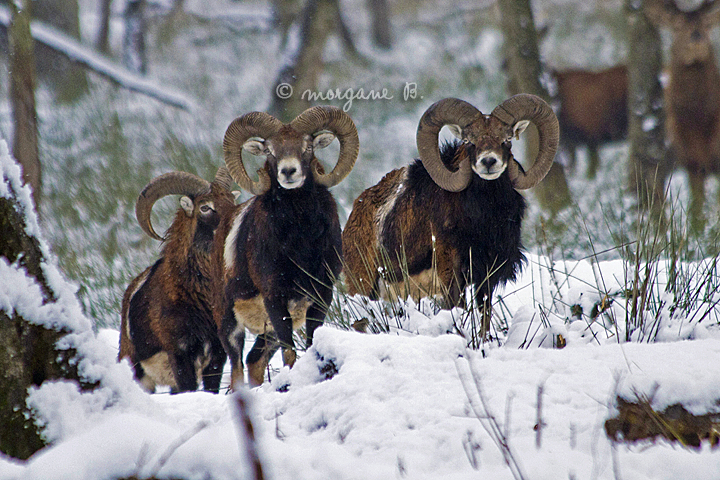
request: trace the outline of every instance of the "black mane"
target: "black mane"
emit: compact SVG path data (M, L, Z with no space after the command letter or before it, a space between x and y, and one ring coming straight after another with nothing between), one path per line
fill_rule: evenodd
M526 210L526 202L523 196L514 189L507 170L496 180L485 180L474 174L468 187L460 192L448 192L437 186L425 169L420 160L415 160L409 167L403 195L412 196L412 209L426 215L432 226L451 242L468 271L462 272L478 286L492 273L491 287L515 279L525 259L521 238L521 223ZM392 212L382 232L384 245L400 245L400 239L396 237L402 220L397 217L397 212ZM451 165L464 144L457 140L441 144L440 150L441 158L446 165ZM432 256L428 255L416 265L409 265L411 275L431 267L430 263Z

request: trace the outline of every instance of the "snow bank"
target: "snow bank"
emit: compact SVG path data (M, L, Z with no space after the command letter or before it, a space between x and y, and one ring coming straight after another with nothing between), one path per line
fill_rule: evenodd
M92 321L85 316L75 295L77 287L66 281L57 267L41 234L31 195L30 187L22 184L20 168L10 155L5 141L0 139L0 171L4 180L0 184L0 194L8 199L12 191L26 219L27 234L38 239L45 260L41 265L49 286L54 293L55 301L45 303L39 284L18 264L9 264L6 259L0 259L0 309L10 316L16 313L30 322L49 328L71 332L61 338L58 344L59 349L76 349L79 375L89 383L99 382L99 387L91 393L81 393L76 384L68 382L48 382L31 392L28 401L29 406L38 412L40 424L46 426L45 437L51 441L59 440L85 428L93 422L98 414L103 415L109 406L132 404L136 408L146 402L147 398L132 378L132 373L127 363L116 363L117 350L97 339L92 327Z
M471 410L457 371L464 363L476 370L489 411L508 433L510 445L528 479L554 479L566 477L612 479L616 468L624 479L713 479L720 470L720 456L706 447L698 453L665 443L613 447L604 435L603 423L613 412L612 403L616 394L655 393L653 406L682 402L700 413L714 410L720 394L720 341L708 340L656 344L584 345L562 349L490 349L484 359L479 353L466 351L460 336L370 335L324 327L316 332L314 347L301 356L292 370L284 368L270 382L251 391L261 455L270 478L323 479L379 479L396 478L429 479L512 478L498 449ZM196 392L177 395L141 395L119 407L103 408L102 394L94 393L84 398L67 385L55 384L52 389L40 389L55 400L56 414L50 416L48 427L72 420L78 423L73 429L60 428L55 445L34 456L24 467L0 460L0 478L47 479L97 479L132 474L190 478L247 479L231 407L232 396ZM542 447L536 448L537 386L544 386Z
M550 302L559 293L586 309L597 303L597 289L583 287L601 271L606 279L620 278L617 264L578 264L562 266L575 278L551 293L544 271L534 269L546 260L533 258L528 272L514 288L523 294L505 295L506 305L514 312L506 346L486 348L483 354L466 350L464 338L450 333L458 312L437 312L430 303L406 303L390 334L373 335L342 331L326 326L316 331L314 346L300 357L292 370L284 368L270 382L250 392L260 452L270 478L321 479L383 479L401 477L419 479L513 478L499 450L469 406L468 395L482 394L486 404L484 415L494 417L507 435L513 454L528 478L554 480L558 478L637 479L716 479L720 468L720 456L706 446L697 453L662 441L629 447L612 445L603 432L604 421L612 415L615 396L648 396L656 409L680 402L694 413L718 412L720 395L720 340L716 338L648 344L598 341L574 328L560 307L539 334L565 333L569 344L564 350L537 348L518 350L513 343L531 323L538 301ZM43 266L59 300L42 305L39 287L16 266L0 261L0 309L18 312L40 324L74 330L61 341L64 348L77 348L81 375L99 385L92 392L83 392L71 381L48 382L30 392L29 401L52 444L23 464L0 456L0 479L91 480L133 475L201 479L249 479L233 415L232 396L196 392L177 395L146 395L133 380L128 363L116 363L117 332L103 331L96 335L74 296L75 291L50 260ZM32 228L38 228L27 189L19 186L19 171L0 141L0 164L5 178L0 193L7 195L10 185L19 193ZM466 392L457 372L473 368L479 381ZM535 426L538 422L537 396L539 386L544 387L540 447Z
M285 371L256 395L267 429L278 434L265 437L276 461L277 478L388 478L402 473L409 478L474 478L479 472L474 471L469 458L469 443L480 445L474 453L482 474L490 478L512 478L499 452L469 409L466 395L458 378L456 364L462 354L479 374L482 391L499 423L507 425L510 440L521 464L527 467L528 478L556 479L574 473L579 478L612 478L611 447L604 434L603 422L611 413L615 394L650 393L658 383L654 407L679 402L712 410L719 396L720 367L699 368L688 357L706 357L705 367L720 360L720 342L714 340L655 345L626 344L602 347L580 346L563 350L534 350L493 349L486 358L463 349L464 342L458 336L448 335L435 338L385 335L373 336L321 328L316 334L315 346L289 371ZM634 449L621 448L620 465L624 478L675 478L663 474L644 476L646 471L657 472L656 464L667 462L665 455L671 450L672 461L687 467L686 478L713 478L720 461L708 451L698 454L660 445L625 463L624 458L637 456ZM542 384L545 390L543 420L546 425L542 449L535 448L536 400L538 386ZM320 372L332 360L338 373L326 381ZM657 358L679 359L673 373ZM630 465L639 475L624 476Z

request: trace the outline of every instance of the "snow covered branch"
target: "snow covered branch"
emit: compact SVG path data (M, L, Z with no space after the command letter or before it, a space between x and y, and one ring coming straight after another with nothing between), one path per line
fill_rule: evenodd
M160 85L119 65L73 38L42 22L35 20L31 22L31 34L35 40L49 47L73 61L82 65L124 88L148 96L166 104L188 111L194 110L194 103L189 97L182 93ZM0 24L7 28L11 21L11 15L8 9L0 6Z

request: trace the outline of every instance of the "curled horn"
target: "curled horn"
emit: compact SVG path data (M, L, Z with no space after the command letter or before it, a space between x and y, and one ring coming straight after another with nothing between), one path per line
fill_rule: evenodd
M219 186L225 190L230 191L231 187L232 187L233 179L228 170L225 166L221 166L216 173L213 183Z
M244 143L252 137L259 137L265 139L275 134L282 126L282 122L267 113L261 112L251 112L235 119L229 126L226 131L223 142L225 162L231 176L239 186L255 195L265 193L270 187L270 179L267 173L262 169L258 170L259 179L255 182L249 177L242 160L242 151Z
M420 120L417 131L416 140L419 156L426 170L436 184L445 190L455 192L464 190L470 182L472 177L472 172L469 160L465 159L460 163L459 168L456 172L452 172L446 168L440 157L438 142L438 135L443 126L451 124L457 125L464 129L482 117L482 113L472 105L462 100L454 98L445 98L435 103L428 108Z
M180 172L171 172L159 176L149 182L144 188L140 194L136 203L136 217L141 227L146 234L157 240L164 240L161 236L156 233L152 226L150 216L153 207L156 201L165 196L176 194L194 197L209 190L210 186L210 182L190 173Z
M508 167L514 188L521 190L532 188L540 182L550 170L558 147L559 137L559 126L557 118L549 105L539 97L531 94L518 94L506 100L494 109L490 116L499 120L510 129L519 121L528 120L536 125L539 135L539 146L538 153L532 165L528 171L524 172L517 161L513 158L509 163Z
M329 130L337 137L340 143L340 150L337 163L330 173L325 174L317 167L321 165L316 164L312 172L316 182L329 188L338 184L350 173L358 156L359 150L359 140L356 128L351 118L342 110L336 107L328 106L316 106L306 110L296 117L290 124L292 128L303 134L314 134L322 130Z

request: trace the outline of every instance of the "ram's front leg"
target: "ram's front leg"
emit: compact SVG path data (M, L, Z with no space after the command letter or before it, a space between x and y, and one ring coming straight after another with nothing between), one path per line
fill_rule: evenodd
M435 263L437 271L437 276L441 283L440 288L444 297L444 308L450 309L453 307L462 305L463 297L463 290L466 280L458 265L457 256L457 251L449 245L444 244L438 239L436 242L433 253Z
M175 381L175 386L171 388L171 394L197 390L198 386L198 380L193 359L187 351L179 350L168 357Z
M264 298L264 304L279 343L282 349L284 365L291 367L295 364L296 354L293 337L293 324L291 316L289 312L286 298L279 296L272 296Z
M273 332L266 333L257 335L255 342L246 359L246 363L248 368L248 375L249 381L252 386L259 386L264 382L265 372L268 366L269 361L275 353L279 346L277 341Z
M706 219L703 212L705 199L705 174L697 170L689 172L690 194L690 205L688 209L688 214L690 222L691 230L696 233L702 233L705 227Z
M203 384L204 391L209 391L218 394L222 377L223 369L227 356L224 348L217 338L211 340L210 359L209 363L202 372Z
M222 345L229 357L231 364L231 390L234 389L236 384L242 385L244 382L243 366L242 357L245 339L245 326L236 319L233 307L233 302L231 300L226 302L226 306L219 330L219 334Z
M319 302L313 302L308 309L306 316L306 346L309 348L312 344L315 330L321 326L327 313L327 307L332 303L333 289L331 288L323 287L317 289L320 297ZM328 279L328 285L332 284Z

